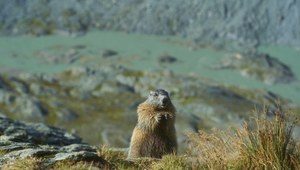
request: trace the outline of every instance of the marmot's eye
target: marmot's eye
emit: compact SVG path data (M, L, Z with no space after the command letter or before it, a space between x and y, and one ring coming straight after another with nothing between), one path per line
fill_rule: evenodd
M150 91L150 95L157 97L158 95L158 93L153 91Z

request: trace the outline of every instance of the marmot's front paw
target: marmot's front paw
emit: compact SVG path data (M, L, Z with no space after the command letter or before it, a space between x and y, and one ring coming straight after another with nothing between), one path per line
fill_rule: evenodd
M166 120L169 119L171 119L173 116L170 114L167 113L163 115Z
M155 116L155 120L158 122L162 122L160 121L165 120L172 118L172 116L168 114L159 114Z
M159 114L154 117L156 121L156 122L160 122L164 117L164 116L165 115Z

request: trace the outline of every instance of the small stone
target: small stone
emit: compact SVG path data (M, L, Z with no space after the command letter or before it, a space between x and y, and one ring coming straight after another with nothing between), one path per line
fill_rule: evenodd
M95 152L80 151L78 152L64 153L60 153L56 154L54 158L52 159L54 162L57 161L67 160L76 161L86 161L101 162L105 162L105 160L97 155L97 153Z
M114 56L118 54L116 51L107 49L102 52L102 57L106 58Z
M169 55L162 55L164 56L160 56L158 59L158 62L161 63L166 63L171 64L177 62L177 58L174 57Z
M74 152L83 151L92 152L96 152L96 147L93 147L89 145L83 144L70 144L72 145L65 146L60 149L66 152Z

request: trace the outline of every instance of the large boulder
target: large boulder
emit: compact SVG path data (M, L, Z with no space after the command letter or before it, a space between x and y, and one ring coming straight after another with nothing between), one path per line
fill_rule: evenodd
M4 117L0 117L0 152L1 156L0 161L0 168L5 164L10 164L18 159L35 158L41 159L43 164L48 166L55 163L59 161L69 161L76 162L80 161L97 163L103 165L106 161L102 158L98 156L96 147L84 144L80 138L61 129L45 125L40 123L38 124L29 123L17 121Z

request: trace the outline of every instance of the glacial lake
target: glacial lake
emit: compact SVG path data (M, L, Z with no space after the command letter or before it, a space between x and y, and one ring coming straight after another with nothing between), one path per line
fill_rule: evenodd
M207 47L192 48L187 40L178 37L162 36L155 36L135 34L131 34L119 32L94 31L78 37L60 36L56 35L39 37L28 36L0 37L0 72L21 71L35 73L47 73L51 74L60 72L72 66L81 65L92 65L100 67L104 65L109 65L114 64L138 70L163 70L168 69L180 74L193 74L219 82L228 85L236 85L244 88L269 90L283 97L291 100L300 105L300 69L299 65L300 61L300 49L281 46L265 46L259 47L259 51L267 53L291 67L297 77L298 81L289 84L267 85L259 81L241 76L237 71L229 70L216 70L212 69L212 65L221 59L227 56L235 54L224 50L217 50L213 48ZM50 55L59 56L76 47L80 54L80 59L73 63L50 63L38 54L45 52ZM163 55L168 55L176 57L179 61L172 64L162 64L158 62L158 58ZM100 55L102 51L108 49L118 52L117 56L105 58Z

